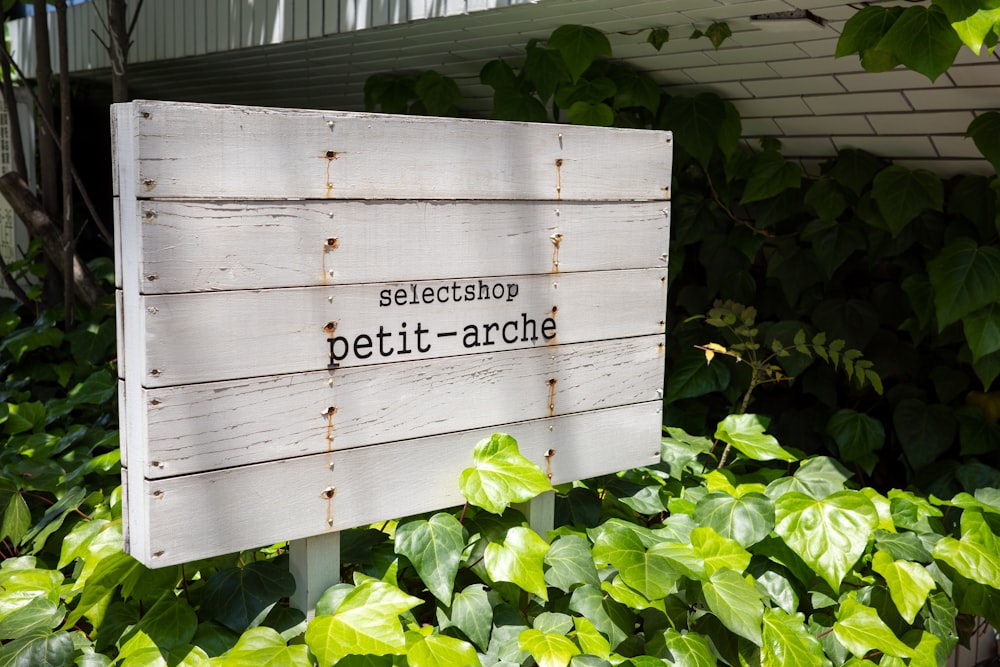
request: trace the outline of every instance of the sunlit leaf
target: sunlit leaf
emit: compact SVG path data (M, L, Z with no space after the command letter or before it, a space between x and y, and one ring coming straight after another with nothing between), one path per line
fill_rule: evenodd
M572 535L562 535L554 539L543 561L549 566L544 575L547 584L567 592L576 586L584 584L597 586L601 584L590 548L590 543L585 538Z
M519 646L530 654L539 667L567 667L572 657L580 653L580 649L570 640L564 636L556 634L546 634L534 629L528 629L521 632L519 639Z
M516 584L525 590L547 600L548 596L543 571L544 558L549 548L549 544L530 529L520 525L509 529L502 544L491 543L487 545L484 555L484 562L488 575L495 581L504 581Z
M748 547L765 538L773 529L775 520L773 502L763 494L751 493L738 497L734 497L726 493L710 493L697 502L694 516L695 520L702 525L710 527L721 536L733 539L744 547Z
M973 510L965 510L961 518L961 538L944 537L934 546L933 553L935 558L943 561L952 567L962 576L987 586L1000 589L1000 539L992 531L981 513Z
M854 599L848 597L836 611L837 620L834 624L833 631L836 638L856 656L863 657L873 650L892 656L903 658L914 658L914 650L899 640L892 631L879 616L877 611L858 602Z
M748 458L761 461L771 460L796 461L796 457L782 448L776 438L764 432L765 426L758 415L748 414L729 415L719 423L715 434L716 438L731 445Z
M394 543L396 553L402 554L413 564L418 574L434 596L446 604L450 603L455 579L462 557L465 541L462 526L453 515L445 513L437 513L428 520L410 521L397 526Z
M789 614L777 609L767 609L763 616L761 666L766 667L827 667L831 664L824 653L822 645L805 626L802 613Z
M760 597L754 584L746 580L738 572L728 569L720 569L715 572L708 581L703 584L703 593L709 609L730 631L749 640L758 646L762 645L761 623L764 610Z
M536 465L521 455L515 439L505 434L495 434L490 438L481 440L474 448L474 467L463 470L458 480L461 492L470 503L499 515L512 503L525 502L552 488L544 472Z
M407 664L412 667L481 667L481 663L473 645L459 639L439 634L432 634L426 637L417 632L408 632L406 636L408 640L406 654Z
M932 590L937 586L923 565L909 561L895 559L886 551L876 551L872 561L872 569L883 576L893 601L904 619L911 624Z

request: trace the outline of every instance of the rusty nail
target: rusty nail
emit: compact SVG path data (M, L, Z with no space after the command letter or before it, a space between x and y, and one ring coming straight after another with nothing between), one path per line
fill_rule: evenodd
M551 314L554 316L556 315L558 310L557 306L553 306L551 310ZM558 284L559 283L554 284L557 286Z
M158 369L151 369L150 371L150 375L155 376L156 376L160 375L161 371Z
M322 329L328 333L334 333L337 327L337 322L331 321L327 323Z
M151 466L155 468L163 468L164 466L162 462L156 461L151 461Z
M339 239L336 237L331 237L326 240L326 247L333 249L339 247Z
M555 160L555 166L560 167L563 165L563 159L561 158L559 158Z
M141 114L142 118L147 119L151 117L151 113L147 111L142 111Z
M147 281L148 281L152 282L157 280L158 279L158 275L154 274L150 274L146 276Z
M327 417L331 416L337 412L337 408L334 406L329 406L325 411L321 413L321 416L326 417Z
M320 495L320 497L328 500L334 497L336 491L334 487L327 487Z
M161 550L157 551L152 554L153 558L158 558L163 556L165 552Z
M153 492L154 499L155 498L159 499L164 496L164 492L161 490L157 490Z
M146 189L152 189L156 186L156 181L153 179L144 179L142 182Z
M143 213L144 218L147 220L151 220L156 218L157 214L155 210L150 209L146 209Z
M336 159L337 157L337 152L330 150L329 149L326 153L326 158L331 159Z
M158 398L154 398L149 401L149 405L156 406L162 403L161 402Z

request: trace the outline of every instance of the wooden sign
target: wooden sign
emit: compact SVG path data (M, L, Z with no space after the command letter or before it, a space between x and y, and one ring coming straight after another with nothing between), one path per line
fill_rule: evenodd
M158 567L462 504L456 481L478 440L498 431L512 434L526 455L560 484L659 461L671 150L669 132L139 101L114 106L120 386L127 550L146 565Z

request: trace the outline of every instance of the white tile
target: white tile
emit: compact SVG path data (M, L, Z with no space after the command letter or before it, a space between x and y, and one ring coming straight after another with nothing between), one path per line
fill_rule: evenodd
M873 93L849 93L834 95L821 95L804 97L805 102L816 115L820 115L903 111L911 109L906 99L900 92L875 92Z
M775 71L765 64L761 63L749 63L737 65L721 65L697 68L686 68L686 72L694 81L700 82L744 81L750 79L764 79L775 78Z
M719 82L717 83L696 83L676 85L670 85L667 91L671 94L688 95L694 95L703 92L711 92L725 99L733 101L753 97L741 82Z
M720 5L705 7L705 3L702 3L702 8L683 11L681 12L695 22L714 21L722 21L735 18L743 18L756 14L790 11L795 7L781 0L756 0L732 6Z
M977 148L973 140L962 135L935 135L930 138L936 148L939 155L944 158L961 158L982 159L982 154Z
M912 134L925 135L930 132L939 133L964 132L968 125L975 118L973 113L965 111L926 113L912 112L906 113L868 114L868 120L878 134Z
M744 118L788 116L797 115L812 115L811 109L798 97L785 97L783 98L770 98L739 100L734 100L733 103Z
M794 95L831 94L845 91L843 87L833 76L817 76L815 77L798 77L748 81L743 85L756 97L773 97Z
M926 77L921 74L907 69L898 68L885 72L865 72L838 75L838 80L850 91L878 91L936 87L943 88L952 86L951 81L946 77L940 77L936 82L932 82Z
M936 89L906 91L905 94L915 110L948 110L953 109L988 110L1000 107L1000 86L995 87Z
M724 43L718 51L708 51L707 56L719 64L730 64L755 63L771 61L800 59L806 56L804 52L794 44L783 44L754 47L729 47Z
M772 64L773 69L784 77L812 76L826 74L837 74L864 71L856 57L849 57L837 59L830 57L804 59L800 61L780 61Z
M1000 85L1000 69L995 61L991 62L985 59L981 62L974 65L954 66L947 71L949 76L957 86L993 86Z
M798 46L804 51L814 58L833 58L836 49L837 37L835 36L832 38L827 38L799 43Z
M744 118L741 119L742 131L742 135L746 137L765 136L778 136L783 134L781 130L772 118Z
M924 136L890 137L882 136L834 136L833 140L839 150L850 148L858 148L886 158L933 158L938 157L936 149L928 137Z
M831 156L836 153L836 149L831 139L827 137L780 137L782 145L781 152L786 158L821 157Z
M993 55L988 54L986 47L982 49L980 54L976 54L967 47L963 45L956 56L954 63L956 65L970 65L995 63L997 58L996 51Z
M785 135L792 136L806 135L821 136L831 136L847 134L863 135L876 133L863 115L846 115L844 116L803 116L774 119Z
M915 159L899 159L893 161L899 165L914 170L921 169L930 171L944 177L966 174L975 174L987 176L995 175L995 169L986 160L965 159L927 159L923 160Z

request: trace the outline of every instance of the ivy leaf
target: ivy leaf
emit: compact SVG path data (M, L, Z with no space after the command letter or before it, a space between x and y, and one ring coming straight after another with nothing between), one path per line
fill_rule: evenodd
M890 554L884 551L877 551L872 560L872 569L883 576L890 593L891 598L907 624L912 624L931 591L936 587L934 580L924 567L914 562L894 559Z
M671 655L673 664L688 667L715 667L717 662L706 638L700 634L693 632L687 632L683 634L670 627L664 632L665 644Z
M577 25L564 25L553 31L546 45L548 49L552 49L559 52L565 62L574 84L598 56L611 56L611 46L607 37L600 31L592 27Z
M977 377L982 384L984 390L989 390L995 380L1000 374L1000 351L984 356L974 362L973 369Z
M748 414L729 415L719 423L715 434L715 438L731 445L750 459L761 461L773 460L796 461L796 457L782 448L776 439L772 436L764 433L765 426L758 415Z
M303 644L288 645L278 632L268 627L257 627L243 633L233 648L225 654L224 663L225 667L258 667L262 665L286 666L290 667L310 664L308 648Z
M909 223L925 210L943 211L944 202L944 189L942 181L937 175L925 170L911 170L895 165L884 169L875 176L872 189L872 195L880 212L894 237L898 236Z
M9 538L13 545L18 545L31 525L30 510L21 493L12 493L5 509L2 525L0 529L0 539Z
M968 126L965 136L972 138L978 149L991 164L996 171L1000 172L1000 112L991 111L978 115Z
M555 101L557 105L563 108L571 107L576 102L581 101L593 103L598 103L615 96L617 89L615 82L603 76L594 79L582 80L571 86L563 86L556 92Z
M167 649L189 644L194 636L198 625L198 620L194 609L183 600L168 592L159 600L123 638L122 642L144 634L155 646Z
M700 525L710 527L721 536L734 540L744 548L755 544L769 535L774 526L775 520L774 507L772 501L761 493L750 493L737 498L721 491L707 495L697 502L693 517Z
M585 585L575 589L570 597L569 609L586 618L604 635L608 638L612 648L616 647L634 631L635 616L630 609L606 596L599 587Z
M812 208L822 221L832 221L839 217L846 209L849 203L847 195L842 188L833 178L823 177L816 181L807 191L804 200L806 204Z
M522 526L517 526L508 530L503 543L499 544L493 543L487 545L483 558L487 574L494 580L514 583L524 590L548 600L548 596L543 571L544 558L549 548L548 543L530 529Z
M4 641L16 639L32 635L44 634L60 624L65 614L65 609L45 597L38 597L2 616L0 620L0 640Z
M612 108L602 102L597 103L582 101L578 101L573 103L567 112L567 118L572 124L593 126L608 127L614 125L614 112Z
M660 27L662 28L654 28L650 30L650 33L647 37L647 43L651 44L657 51L661 50L663 45L669 40L669 29Z
M713 573L709 581L703 584L703 592L708 608L730 630L736 634L749 640L758 646L762 645L761 625L764 608L759 595L754 584L744 578L736 571L728 569L721 569Z
M724 363L706 364L704 355L693 348L691 352L684 353L671 368L667 376L665 402L670 403L687 398L693 398L725 389L728 385L731 377L730 369Z
M913 6L907 7L889 29L878 45L878 49L892 52L902 64L934 81L952 65L961 46L961 41L941 8L935 5L929 7Z
M719 141L719 132L726 119L726 107L718 96L708 93L701 93L693 97L673 96L661 107L660 124L665 128L673 131L675 141L680 148L692 156L702 167L707 169L712 153Z
M462 526L453 515L445 513L437 513L429 519L406 522L397 527L395 535L395 552L405 556L414 566L421 579L435 597L446 604L450 602L465 543Z
M1000 539L994 534L985 520L981 512L966 509L961 516L961 538L957 540L951 537L945 537L938 541L933 550L933 556L954 568L957 573L966 578L984 585L996 588L1000 579Z
M949 449L954 440L957 428L957 423L949 407L941 405L929 405L917 399L904 399L898 403L893 413L893 422L902 447L908 461L915 470L920 470L931 464Z
M648 550L637 533L628 527L607 523L605 528L598 536L594 543L593 558L599 564L609 564L618 569L624 583L642 594L649 600L663 598L674 590L678 576L673 558L664 552L673 543L663 542L655 545ZM680 547L689 545L674 545Z
M552 488L550 481L539 467L520 454L515 439L505 434L493 434L490 438L481 440L474 448L474 467L463 470L458 481L462 494L471 504L496 514L501 514L512 503L526 502L539 494Z
M206 615L238 633L246 630L259 615L282 598L290 596L295 591L295 580L286 568L269 561L251 562L243 568L235 567L226 568L215 573L206 582L202 609Z
M863 657L873 650L879 651L887 655L903 658L915 658L914 650L900 641L892 631L881 619L875 609L863 605L853 598L848 598L842 602L836 613L836 621L833 627L833 633L840 642L856 656Z
M430 115L439 116L453 115L457 106L462 103L463 96L456 82L451 78L432 70L429 70L420 75L415 84L416 93Z
M824 652L821 643L805 627L803 613L789 614L777 609L770 608L765 611L763 616L761 664L767 667L827 667L831 665Z
M882 39L902 13L902 8L869 6L855 13L845 24L835 50L835 57L839 58L854 53L858 53L863 67L867 70L873 72L888 71L900 63L894 54L877 48Z
M796 163L786 160L778 151L768 150L756 155L753 161L753 168L747 182L741 202L743 204L769 199L788 189L800 187L802 173L801 169Z
M977 361L984 356L1000 350L1000 303L993 303L962 317L963 330L968 344L973 355L973 362Z
M455 667L459 665L466 667L481 667L481 663L474 647L469 643L459 639L439 634L433 634L425 636L418 632L407 632L406 637L408 641L406 656L407 664L413 667Z
M8 405L8 415L3 427L4 434L16 434L31 431L44 426L46 418L46 409L42 403L37 401Z
M877 511L869 499L859 492L844 490L821 499L815 499L800 493L788 493L775 500L776 523L775 531L782 539L807 565L836 591L847 572L852 568L866 548L868 541L879 521Z
M548 118L548 113L543 105L534 95L514 91L510 92L497 93L494 97L493 119L502 120L532 122L546 122Z
M405 653L405 639L399 615L424 602L420 599L406 594L393 585L373 579L366 579L346 595L333 616L316 616L309 624L305 636L307 646L323 664L332 664L348 654L401 655Z
M703 37L707 37L717 51L724 41L733 35L731 29L727 23L723 22L714 22L704 31L696 29L692 32L691 39L697 39Z
M568 593L576 586L585 584L600 586L600 581L588 540L576 535L561 535L554 540L545 556L544 561L549 567L544 576L547 584Z
M973 238L959 237L946 246L938 255L927 264L927 271L933 289L939 330L975 311L1000 300L1000 250L989 246L980 246Z
M934 4L940 7L945 13L951 26L964 44L978 56L984 45L989 45L990 33L998 31L1000 24L1000 8L995 5L990 6L986 3L981 4L974 0L970 2L961 0L935 0Z
M525 63L522 71L527 80L533 84L543 102L548 100L559 86L567 82L571 82L571 76L566 63L560 52L539 47L533 43L529 43Z
M598 630L592 622L586 618L581 616L574 616L573 621L576 632L576 640L584 654L588 654L593 655L605 660L609 659L611 650L610 643Z
M493 608L482 584L472 584L454 596L451 606L450 620L453 625L460 630L479 648L485 652L488 646L493 619Z
M496 59L486 63L481 69L479 77L482 84L487 85L498 91L512 91L516 89L518 85L517 77L510 65L501 59Z
M14 640L0 648L0 667L68 667L74 664L73 656L75 649L72 634L65 632L31 635Z
M81 596L77 604L67 621L67 627L71 627L97 604L111 595L115 588L130 576L135 571L142 568L141 564L130 556L122 552L118 552L102 558L87 579ZM191 640L187 638L183 643Z
M534 629L526 629L520 633L518 642L521 649L527 651L540 667L567 667L573 656L581 654L579 648L570 640L566 637L558 634L546 634Z
M869 474L878 460L874 453L883 447L885 439L885 433L882 422L851 409L842 409L833 414L826 425L826 433L836 442L840 457L843 461L860 463Z

